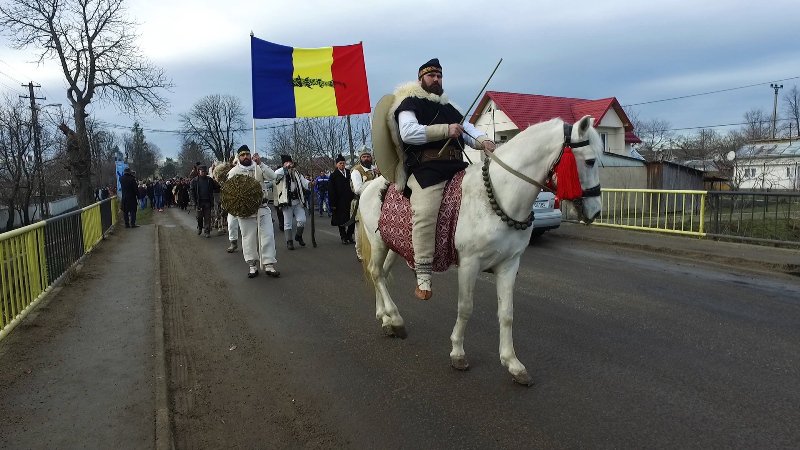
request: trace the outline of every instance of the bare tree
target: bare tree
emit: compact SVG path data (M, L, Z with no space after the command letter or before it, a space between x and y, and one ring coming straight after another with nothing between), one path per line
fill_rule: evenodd
M785 112L790 123L794 125L794 132L796 136L800 136L800 92L795 84L789 91L784 94L784 100L786 103Z
M159 94L160 90L171 86L162 70L148 62L136 45L135 23L126 18L122 0L7 0L0 8L0 28L7 34L18 49L33 47L40 51L39 61L53 59L59 62L67 84L67 96L73 109L77 145L69 146L68 159L77 189L79 204L86 205L93 201L91 173L91 153L86 124L87 108L96 96L110 101L123 111L136 114L143 110L151 110L160 115L166 111L167 101Z
M346 118L342 117L325 117L325 118L297 120L292 126L282 127L273 130L269 138L271 158L277 160L277 155L284 154L290 154L295 162L310 174L323 170L330 170L332 162L339 153L347 157L350 153L350 136L348 132ZM369 135L369 124L367 116L351 116L351 130L355 155L355 160L360 148L367 144Z
M215 94L204 97L193 105L189 112L181 115L183 139L193 140L201 144L214 155L216 159L222 161L229 160L233 153L233 148L237 138L245 129L244 115L240 100L235 96Z
M13 228L16 213L19 212L22 219L22 226L31 223L28 211L32 195L33 165L33 134L30 119L30 115L25 106L17 100L6 98L0 108L0 199L7 208L8 216L5 226L6 231Z
M209 154L201 145L194 141L190 140L187 140L183 142L180 152L178 154L177 168L179 177L180 176L188 177L197 162L211 166L207 163L210 158Z
M760 109L752 109L744 114L745 124L742 130L742 137L748 141L753 141L769 139L771 135L771 117L762 110Z
M634 127L634 131L642 142L637 151L648 160L663 160L665 152L667 152L675 134L671 129L672 126L670 122L660 119L642 119L635 113L631 113L629 116Z

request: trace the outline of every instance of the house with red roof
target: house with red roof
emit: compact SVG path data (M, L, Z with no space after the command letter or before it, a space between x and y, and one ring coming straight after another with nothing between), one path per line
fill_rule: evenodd
M478 128L484 131L499 144L507 141L517 134L531 125L549 120L557 117L569 123L575 123L587 114L595 118L595 127L602 137L605 152L630 157L632 145L641 142L635 134L631 122L615 97L595 100L493 91L487 91L469 120Z

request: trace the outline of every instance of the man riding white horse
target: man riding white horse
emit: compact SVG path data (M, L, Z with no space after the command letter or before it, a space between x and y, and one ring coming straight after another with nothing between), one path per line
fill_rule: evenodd
M468 166L463 160L462 151L465 143L474 148L493 151L496 145L481 131L468 122L462 125L463 116L449 101L442 88L442 67L437 59L431 59L419 68L418 81L399 86L394 94L399 105L394 114L404 148L407 185L399 183L409 197L412 211L412 238L417 286L415 290L416 297L427 301L432 295L431 277L436 223L446 183L457 173Z

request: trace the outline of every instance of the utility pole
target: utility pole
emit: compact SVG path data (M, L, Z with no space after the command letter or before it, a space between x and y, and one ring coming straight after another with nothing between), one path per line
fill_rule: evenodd
M44 100L47 98L41 97L36 97L34 93L34 87L42 87L39 85L34 85L32 81L22 87L28 87L29 91L29 96L20 96L20 98L29 98L32 116L32 128L34 140L34 155L36 167L38 174L38 182L40 214L42 219L49 217L48 204L46 199L45 184L43 173L43 167L40 131L38 120L38 108L36 104L36 100Z
M779 85L775 83L770 83L770 87L774 89L774 104L772 126L772 131L771 135L772 139L776 139L776 129L777 115L777 111L778 91L783 88L783 85Z

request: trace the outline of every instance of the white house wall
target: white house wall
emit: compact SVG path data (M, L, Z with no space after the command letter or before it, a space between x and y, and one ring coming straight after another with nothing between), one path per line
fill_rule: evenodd
M612 153L628 156L630 152L626 150L624 125L622 121L619 117L614 109L610 109L604 116L600 123L595 125L598 132L606 134L607 138L605 151Z
M783 158L777 159L773 157L766 160L754 159L740 162L736 166L736 179L739 180L739 189L766 190L800 190L800 159L796 158Z

